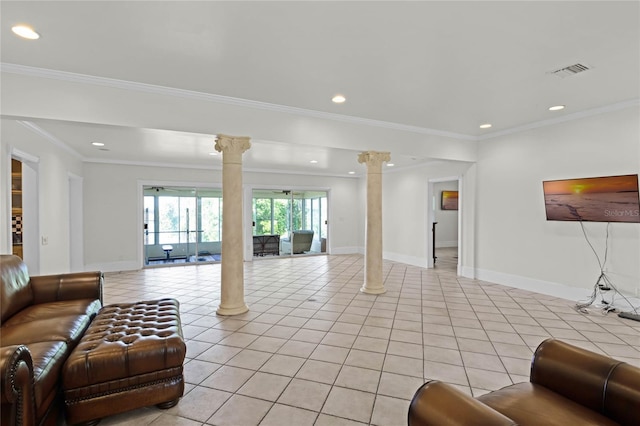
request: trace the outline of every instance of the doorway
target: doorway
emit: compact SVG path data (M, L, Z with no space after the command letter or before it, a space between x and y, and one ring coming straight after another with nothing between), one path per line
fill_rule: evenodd
M434 268L449 269L459 274L459 254L461 250L460 225L460 184L460 179L456 178L433 179L429 181L429 192L432 202L429 214L430 230L428 239L429 245L428 254L429 252L428 266Z
M203 188L168 186L143 186L143 227L144 263L145 267L191 263L206 263L219 262L221 258L222 206L222 190L215 188Z
M27 266L31 275L38 275L40 271L40 243L38 187L39 158L13 148L11 152L11 216L12 252L19 255ZM43 238L42 243L46 245L47 239Z
M327 191L291 189L254 189L252 193L252 220L253 254L254 258L269 256L292 256L327 253L327 245L328 202Z

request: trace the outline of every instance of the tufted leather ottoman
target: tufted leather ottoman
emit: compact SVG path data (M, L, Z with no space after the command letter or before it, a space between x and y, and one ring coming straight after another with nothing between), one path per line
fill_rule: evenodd
M103 307L93 321L83 337L66 362L63 368L63 386L67 424L96 423L103 417L154 404L161 408L169 408L175 405L184 392L183 367L186 347L183 340L179 314L179 304L174 298L126 304L116 304Z

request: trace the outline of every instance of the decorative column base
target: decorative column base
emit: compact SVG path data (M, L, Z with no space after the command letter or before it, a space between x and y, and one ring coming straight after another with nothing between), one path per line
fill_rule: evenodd
M360 291L363 293L370 294L378 295L376 294L382 294L386 292L386 288L382 285L380 287L376 287L370 288L372 287L367 287L367 284L365 284L361 287Z
M216 313L218 315L227 316L238 315L249 311L249 309L248 305L244 304L243 305L236 307L224 307L220 305L217 310Z

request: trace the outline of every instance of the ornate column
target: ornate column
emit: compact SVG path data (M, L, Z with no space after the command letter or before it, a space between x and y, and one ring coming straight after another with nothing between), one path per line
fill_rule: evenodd
M249 311L244 299L243 252L243 198L242 175L242 154L251 147L250 137L238 137L223 135L217 135L215 149L223 154L223 213L222 236L221 295L221 299L217 314L222 315L236 315Z
M390 161L390 152L367 151L359 154L358 163L366 163L367 167L367 199L366 218L365 281L361 289L362 292L370 294L381 294L385 292L382 276L382 174L382 163L386 161Z

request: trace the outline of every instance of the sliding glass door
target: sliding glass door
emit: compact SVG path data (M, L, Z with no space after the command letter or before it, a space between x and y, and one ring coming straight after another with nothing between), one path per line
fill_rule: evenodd
M143 237L145 265L151 265L219 261L221 257L221 247L222 193L220 189L210 189L175 187L145 186L143 190L144 196L144 205L143 218L144 222Z
M281 255L292 255L313 254L326 252L327 224L328 207L326 191L284 190L254 190L252 203L254 256Z

